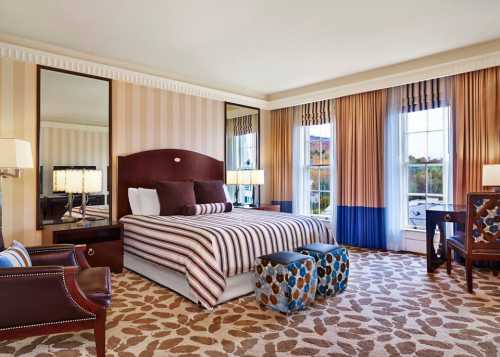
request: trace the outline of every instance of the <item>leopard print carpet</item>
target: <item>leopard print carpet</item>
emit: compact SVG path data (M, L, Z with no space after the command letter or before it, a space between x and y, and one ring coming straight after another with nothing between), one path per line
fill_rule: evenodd
M131 272L127 272L113 277L114 293L113 304L108 314L107 331L107 355L120 357L179 356L386 356L411 355L427 357L442 356L500 356L500 278L487 271L474 271L475 295L466 294L463 268L456 264L450 278L443 267L431 276L426 273L425 260L423 256L351 249L351 279L346 291L340 295L318 303L304 311L288 316L260 309L256 304L252 295L221 305L212 313L205 311L173 293ZM63 357L94 356L93 337L91 330L75 334L66 334L0 342L0 354L11 356Z

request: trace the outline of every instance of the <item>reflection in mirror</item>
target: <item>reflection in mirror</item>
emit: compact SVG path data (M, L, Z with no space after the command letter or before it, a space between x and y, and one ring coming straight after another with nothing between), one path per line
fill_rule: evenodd
M84 220L93 220L108 219L110 214L108 206L109 198L109 180L108 176L109 166L110 80L85 76L43 67L39 67L39 142L38 152L39 206L39 225L54 224Z
M225 156L226 174L226 181L229 193L235 205L254 206L258 206L259 196L259 190L257 185L260 184L260 175L256 175L256 171L251 175L249 171L259 169L260 165L259 158L259 127L260 111L258 108L248 107L230 103L226 103L225 122L226 144Z

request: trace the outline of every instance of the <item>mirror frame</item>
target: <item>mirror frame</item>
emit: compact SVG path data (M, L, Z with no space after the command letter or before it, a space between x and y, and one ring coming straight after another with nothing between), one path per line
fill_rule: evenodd
M36 226L37 230L41 230L46 226L42 224L42 221L40 215L40 160L40 135L41 119L40 115L41 99L40 93L41 85L41 70L48 70L73 75L100 80L108 82L108 169L107 182L108 196L107 200L109 208L109 222L112 222L112 176L113 172L112 165L112 159L113 155L112 150L112 86L113 79L102 77L78 72L42 65L37 65L36 74L36 150L35 159L36 165L35 170L36 178Z
M226 180L226 173L227 169L226 165L227 159L227 139L226 141L227 133L227 119L228 121L227 113L227 109L229 105L237 106L241 107L246 108L257 110L257 141L256 146L257 144L256 157L256 169L261 169L261 161L260 163L261 152L260 154L261 148L260 144L261 142L261 109L257 107L254 107L236 103L232 102L227 102L227 100L224 104L224 184ZM257 188L258 192L258 202L260 206L261 186L259 184Z

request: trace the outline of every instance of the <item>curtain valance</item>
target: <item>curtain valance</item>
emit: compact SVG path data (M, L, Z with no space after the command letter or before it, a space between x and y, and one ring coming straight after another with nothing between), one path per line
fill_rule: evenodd
M236 117L231 119L229 119L233 121L233 132L234 136L239 136L249 134L253 132L254 132L252 115L244 115L246 116Z
M411 112L435 108L445 105L447 106L446 79L438 78L409 84L402 86L402 112Z
M332 120L334 108L334 100L325 100L312 103L304 104L298 107L299 113L301 120L301 125L304 126L318 125L328 123L330 123Z

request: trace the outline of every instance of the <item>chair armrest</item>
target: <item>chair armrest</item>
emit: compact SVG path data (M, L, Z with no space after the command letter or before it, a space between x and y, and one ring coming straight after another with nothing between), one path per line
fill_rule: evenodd
M31 259L33 266L45 266L49 265L62 266L79 266L86 269L89 265L85 258L85 246L77 246L70 244L57 244L55 245L28 247L27 249ZM83 249L83 254L81 253L81 249Z
M103 309L88 299L78 286L76 278L79 271L79 267L43 266L38 267L20 268L6 268L0 269L0 300L2 304L0 311L0 337L9 330L16 329L25 329L46 324L58 324L70 321L82 321L95 319L97 313Z

